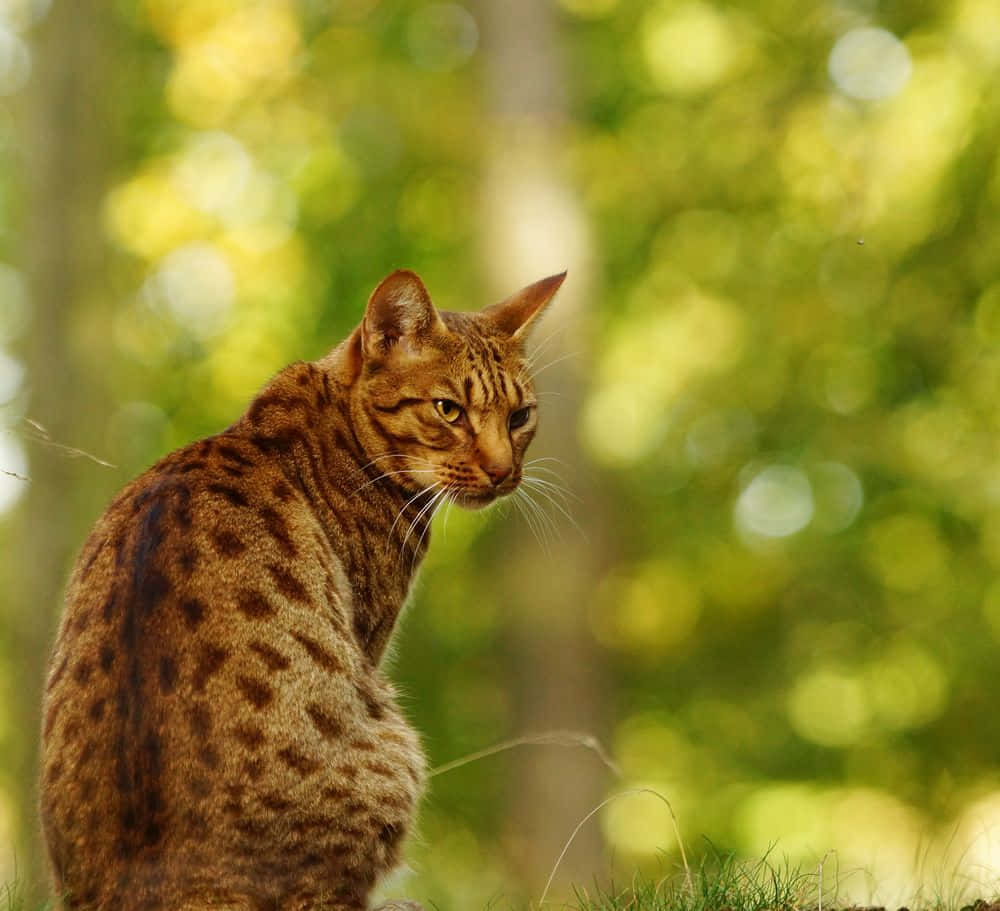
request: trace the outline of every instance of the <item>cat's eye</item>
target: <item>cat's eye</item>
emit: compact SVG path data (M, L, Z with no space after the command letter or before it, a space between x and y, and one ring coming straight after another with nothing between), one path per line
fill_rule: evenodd
M447 422L452 424L458 421L463 412L462 407L452 400L444 399L435 399L433 402L435 408L439 415Z
M527 422L530 416L531 411L530 407L524 407L514 411L510 415L508 423L509 429L514 430L524 426Z

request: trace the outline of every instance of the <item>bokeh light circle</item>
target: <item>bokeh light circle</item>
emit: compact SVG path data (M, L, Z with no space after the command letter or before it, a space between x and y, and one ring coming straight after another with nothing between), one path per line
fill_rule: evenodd
M912 62L907 48L897 37L887 30L873 27L851 29L835 43L828 60L828 71L833 82L842 93L852 98L871 101L888 99L898 94L904 88L912 73Z

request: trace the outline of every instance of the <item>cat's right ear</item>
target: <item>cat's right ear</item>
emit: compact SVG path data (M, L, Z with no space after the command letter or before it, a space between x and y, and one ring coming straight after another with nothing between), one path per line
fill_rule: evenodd
M397 270L385 278L370 295L362 325L362 350L365 358L383 357L395 348L416 348L434 333L447 330L432 303L428 293L419 277L413 271Z

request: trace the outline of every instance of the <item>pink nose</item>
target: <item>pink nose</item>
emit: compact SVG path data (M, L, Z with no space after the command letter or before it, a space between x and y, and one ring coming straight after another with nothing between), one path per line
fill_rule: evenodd
M511 475L513 469L511 463L486 463L481 466L483 471L489 478L493 486L498 486Z

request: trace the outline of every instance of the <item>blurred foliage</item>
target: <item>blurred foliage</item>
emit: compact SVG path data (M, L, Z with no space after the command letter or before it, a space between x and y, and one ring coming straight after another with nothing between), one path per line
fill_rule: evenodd
M587 603L548 606L583 613L610 670L613 729L606 732L627 786L653 787L669 797L689 844L702 835L744 854L776 850L809 864L836 848L842 868L868 869L883 901L907 894L930 871L963 868L989 880L1000 867L1000 720L993 691L1000 643L1000 396L1000 99L1000 9L993 0L791 2L787 0L561 0L554 12L569 104L557 166L582 203L594 242L597 282L584 316L590 354L573 365L583 396L577 447L599 490L575 490L574 517L609 543L611 556ZM419 270L440 307L462 309L484 304L480 222L487 116L480 17L474 6L401 0L119 0L104 11L116 36L114 169L101 217L112 258L101 290L68 328L114 410L92 416L105 427L102 455L119 466L112 484L95 465L95 485L119 485L168 449L229 424L264 380L286 361L320 356L356 322L370 287L396 265ZM518 734L506 663L515 644L492 581L509 571L503 519L453 514L438 536L398 643L395 670L434 765ZM435 778L412 853L417 874L404 890L448 908L470 908L521 891L511 864L505 813L512 796L509 760L501 755ZM31 318L17 262L0 263L0 397L9 429L0 438L0 467L23 476L31 469L16 422L31 411L31 382L17 357ZM617 868L655 867L678 852L669 816L658 799L632 794L602 810L598 820ZM0 4L0 91L13 98L29 75L31 27L44 28L45 3ZM10 112L0 103L0 247L12 258L18 167ZM872 25L887 29L898 41L835 65L832 51L844 35ZM0 475L0 504L14 516L24 481ZM0 660L0 692L8 702L17 690ZM3 777L0 811L22 797ZM31 732L11 732L0 703L0 742ZM4 589L17 589L16 567L5 566Z

